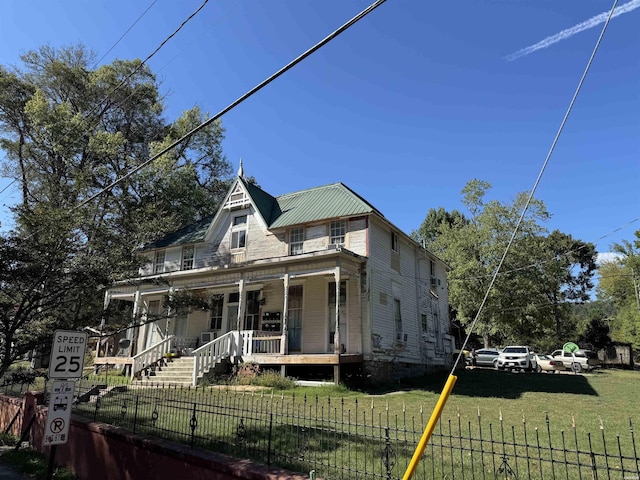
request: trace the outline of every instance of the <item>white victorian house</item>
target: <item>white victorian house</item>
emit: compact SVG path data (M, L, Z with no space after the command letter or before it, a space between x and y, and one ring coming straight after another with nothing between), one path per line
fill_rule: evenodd
M341 182L275 197L245 180L241 169L216 216L181 230L147 247L143 252L150 260L137 277L117 284L107 292L106 301L121 300L132 302L135 316L142 319L139 327L128 330L129 346L120 357L99 357L96 363L128 363L132 374L146 373L170 351L176 351L189 359L189 381L195 385L200 377L225 358L279 368L283 374L304 378L306 374L326 374L338 382L343 370L361 367L376 378L407 376L449 366L454 348L448 315L447 265L395 227L377 209ZM180 316L163 311L164 299L185 289L207 300L208 305Z

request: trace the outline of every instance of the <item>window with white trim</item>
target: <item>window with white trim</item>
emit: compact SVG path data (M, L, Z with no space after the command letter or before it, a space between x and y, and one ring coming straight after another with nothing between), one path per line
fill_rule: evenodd
M338 220L336 221L332 221L330 225L330 244L342 245L345 243L346 229L346 220Z
M194 268L195 248L194 246L184 246L182 250L182 270L189 270Z
M165 252L164 250L160 250L155 252L154 265L154 273L164 273L165 271Z
M303 253L304 235L304 227L295 227L290 230L289 235L289 255L298 255Z
M233 218L231 241L231 249L240 249L246 247L247 233L247 215L241 215Z

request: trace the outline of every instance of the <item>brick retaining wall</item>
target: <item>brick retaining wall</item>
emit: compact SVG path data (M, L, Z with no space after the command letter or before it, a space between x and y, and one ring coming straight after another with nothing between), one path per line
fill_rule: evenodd
M208 451L191 450L188 446L148 436L135 435L123 429L72 415L68 444L57 446L56 463L67 467L81 480L147 480L177 480L185 478L191 480L304 480L310 477L279 469L269 469L264 465L245 459L239 459ZM46 407L34 404L41 398L28 391L23 400L0 395L0 428L4 430L19 409L22 411L10 432L19 436L22 428L26 427L35 407L36 418L31 430L31 444L33 448L48 455L49 447L42 447L42 440L47 411Z

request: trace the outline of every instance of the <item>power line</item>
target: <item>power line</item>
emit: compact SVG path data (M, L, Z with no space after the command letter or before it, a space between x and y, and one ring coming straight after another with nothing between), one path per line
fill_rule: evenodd
M181 24L177 29L161 42L161 44L149 55L131 72L111 91L101 103L106 102L115 91L116 91L123 85L145 65L147 61L151 59L159 50L163 48L166 43L172 38L193 18L202 10L209 0L204 0L204 2L188 17Z
M89 116L94 113L97 107L103 104L121 87L134 75L156 54L161 50L168 41L172 38L194 17L199 13L208 2L210 0L204 0L204 2L188 17L182 22L178 28L162 41L160 45L150 54L131 72L114 88L100 101L95 104L86 115L84 119L88 119ZM0 193L2 193L19 180L15 177ZM157 0L155 0L143 13L134 24L150 9ZM127 97L123 101L131 97L131 94ZM69 134L71 130L69 130L64 134ZM116 44L125 36L123 35ZM133 26L133 25L125 33L125 35ZM31 168L31 166L27 166L27 170ZM118 104L119 102L114 103Z
M560 125L536 180L535 181L525 205L499 263L493 275L489 285L477 312L471 324L471 326L451 371L450 375L453 375L462 355L461 353L467 344L475 326L482 312L491 291L497 279L498 273L504 262L521 224L531 201L557 143L589 70L617 4L619 0L615 0L612 7L589 59L568 107Z
M149 159L133 169L79 204L70 211L74 211L86 205L111 189L124 180L130 177L156 160L189 138L215 121L273 81L296 65L363 18L387 0L378 0L372 4L319 42L257 85L223 109L193 129Z
M120 42L133 28L144 16L153 6L158 0L154 0L146 9L120 37L107 51L99 60L94 63L93 68L94 68L114 49Z

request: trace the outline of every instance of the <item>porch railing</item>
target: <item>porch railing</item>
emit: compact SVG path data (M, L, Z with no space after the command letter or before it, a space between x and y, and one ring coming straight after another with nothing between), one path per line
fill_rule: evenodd
M174 336L172 335L160 342L132 357L133 362L131 370L131 378L133 379L136 374L148 367L156 363L162 359L166 353L170 352L173 345Z
M245 330L240 332L242 343L242 356L250 356L254 354L281 354L282 335L278 333L276 334L271 334L266 332L251 330Z
M194 386L197 385L197 379L218 363L221 359L237 354L239 336L237 331L231 331L200 347L193 351L192 354L194 357L194 366L192 382Z

